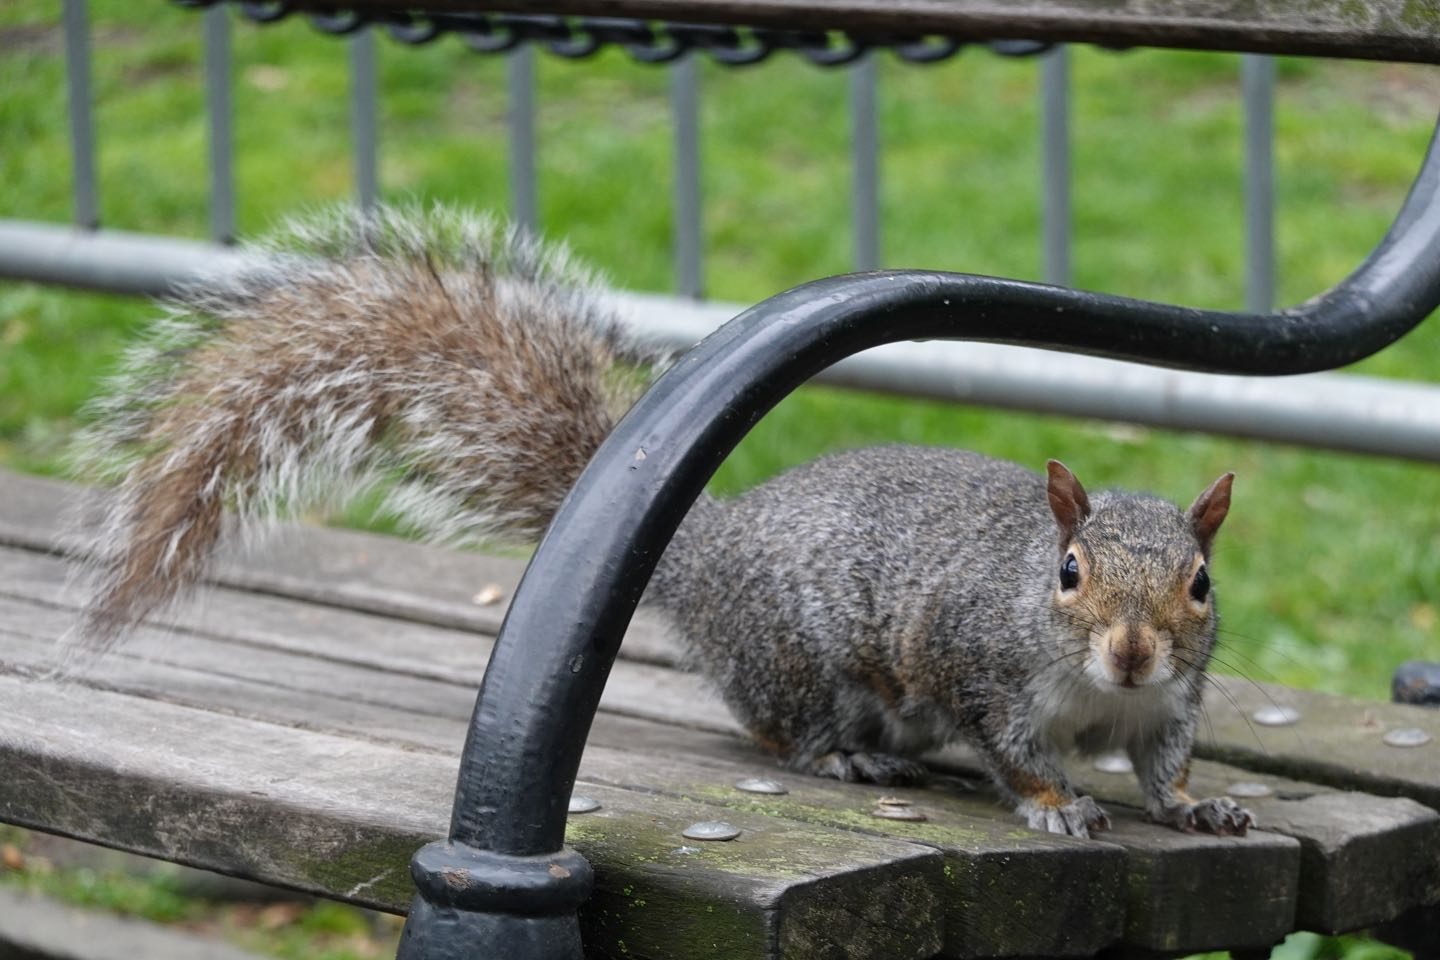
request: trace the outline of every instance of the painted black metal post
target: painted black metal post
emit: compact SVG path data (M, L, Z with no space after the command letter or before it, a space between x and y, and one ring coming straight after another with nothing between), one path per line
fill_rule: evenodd
M786 394L828 364L871 346L904 339L951 338L1026 344L1204 371L1264 375L1330 369L1369 355L1402 336L1440 303L1440 153L1433 140L1423 168L1395 224L1371 257L1345 282L1301 307L1266 316L1182 308L994 278L926 272L871 273L820 280L780 295L740 315L687 354L640 400L597 454L558 513L514 596L478 697L459 776L450 839L420 850L411 868L419 889L399 952L405 960L448 960L472 957L557 960L582 956L575 910L591 886L589 869L582 857L563 848L566 809L588 730L620 641L662 550L711 474L756 421Z

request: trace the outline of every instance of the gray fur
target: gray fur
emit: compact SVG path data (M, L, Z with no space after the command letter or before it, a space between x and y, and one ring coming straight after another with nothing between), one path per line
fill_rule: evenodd
M70 650L102 649L200 577L221 530L253 540L283 516L341 505L359 493L389 483L387 508L424 536L452 542L499 536L524 540L537 535L631 396L630 372L663 358L628 341L594 292L595 283L563 253L491 219L435 207L361 211L341 209L294 221L278 235L248 249L247 270L181 291L86 414L92 422L77 444L76 466L85 479L117 479L116 493L89 507L82 555L91 598Z
M1203 674L1214 640L1214 615L1176 633L1167 681L1134 691L1103 686L1086 670L1092 620L1062 611L1052 602L1065 549L1047 501L1045 479L1014 464L959 450L894 446L846 452L797 468L734 500L704 503L683 525L651 585L651 600L671 610L698 664L750 732L798 769L864 780L863 771L838 765L834 754L914 754L960 738L975 746L1032 826L1085 834L1077 825L1104 823L1088 806L1039 813L1019 783L1037 781L1072 799L1077 797L1058 760L1062 750L1127 749L1135 759L1157 818L1194 828L1195 818L1175 812L1172 787L1188 763ZM1169 593L1200 548L1186 514L1157 498L1104 491L1091 499L1093 511L1074 536L1092 558L1094 578L1124 615L1146 623L1165 619Z

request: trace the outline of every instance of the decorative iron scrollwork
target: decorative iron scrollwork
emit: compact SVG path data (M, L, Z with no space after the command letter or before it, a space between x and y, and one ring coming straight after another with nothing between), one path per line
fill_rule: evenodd
M243 16L258 24L274 23L293 14L303 14L317 31L341 36L369 27L383 27L394 41L411 45L427 44L446 34L454 34L472 51L489 54L502 53L529 43L565 59L584 59L607 47L618 47L638 63L663 64L699 53L724 66L743 66L761 63L778 51L791 51L820 67L848 65L874 49L888 49L901 61L926 65L950 59L968 46L979 46L1005 57L1028 57L1045 53L1054 45L1032 40L967 41L955 37L882 34L855 34L839 31L778 29L769 27L705 24L598 17L428 11L422 8L392 11L327 7L288 0L240 0L234 4ZM210 7L225 0L174 0L178 5L195 8Z

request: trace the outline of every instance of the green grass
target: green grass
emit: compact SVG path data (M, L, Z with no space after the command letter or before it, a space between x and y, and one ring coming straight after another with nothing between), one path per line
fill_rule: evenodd
M1440 471L1425 465L1304 451L1285 447L815 389L798 392L763 421L722 468L714 487L732 492L830 449L889 441L963 445L1035 466L1056 455L1093 487L1124 484L1187 501L1224 469L1239 473L1235 507L1222 535L1215 573L1225 612L1224 667L1260 679L1383 698L1395 663L1440 651ZM1150 51L1115 54L1078 48L1074 55L1075 278L1082 287L1201 306L1231 308L1242 304L1243 261L1237 60L1230 56ZM884 263L1033 278L1040 274L1036 65L973 52L935 68L881 64ZM849 252L846 79L783 56L750 71L702 67L702 140L707 292L717 298L749 303L814 277L846 271ZM1419 162L1431 128L1437 80L1419 67L1282 60L1276 113L1280 298L1292 303L1317 293L1351 270L1383 233ZM610 53L580 65L539 57L542 225L627 288L664 290L670 286L670 137L666 73ZM102 219L110 227L203 238L208 221L197 15L164 4L92 3ZM351 191L344 46L295 22L263 29L237 24L234 44L238 217L242 233L255 233L296 208L346 197ZM507 204L504 63L466 53L453 38L418 50L381 41L383 190L389 199L432 198L503 210ZM78 411L128 335L154 311L141 301L0 284L0 461L27 471L55 472ZM69 218L69 169L57 3L13 0L0 11L0 216L59 221ZM1440 325L1433 321L1358 369L1379 376L1440 380Z
M6 855L0 869L0 884L86 908L123 914L156 923L176 926L228 941L241 948L286 960L370 960L393 957L398 939L400 919L329 901L279 900L269 903L215 901L196 895L182 882L179 868L159 863L148 873L133 873L117 867L58 866L34 851L31 832L0 823L0 848Z

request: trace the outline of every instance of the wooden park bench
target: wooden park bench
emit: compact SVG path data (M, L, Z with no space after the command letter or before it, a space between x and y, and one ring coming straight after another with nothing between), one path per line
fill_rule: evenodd
M1242 797L1263 826L1243 839L1184 834L1142 822L1134 777L1105 763L1076 771L1081 784L1110 807L1115 829L1089 841L1027 831L1000 803L963 750L935 758L942 777L928 788L882 790L782 773L746 739L697 678L679 669L664 625L630 614L653 559L705 479L760 411L825 364L876 342L939 336L1020 342L1202 369L1261 374L1334 367L1397 338L1440 301L1440 159L1433 154L1383 250L1345 284L1305 308L1266 318L1188 310L985 278L899 273L829 280L771 299L708 340L643 398L582 478L521 581L523 563L326 529L294 529L258 553L226 559L205 596L65 685L44 677L55 640L71 624L61 517L74 492L54 481L5 474L0 487L0 820L411 916L402 957L580 957L574 912L588 957L846 958L1169 956L1219 948L1259 956L1293 930L1336 932L1376 927L1440 956L1440 713L1215 677L1193 781L1197 791ZM612 0L507 5L517 10L951 35L1164 44L1440 61L1440 15L1416 4L1250 4L1099 2L986 3L963 0ZM717 820L739 835L725 842L686 835ZM377 18L413 9L368 1L354 6ZM1063 329L1036 320L1060 306L1073 318Z
M1334 932L1370 927L1440 900L1440 712L1221 679L1206 704L1211 726L1194 773L1197 790L1242 795L1265 829L1242 839L1183 834L1141 822L1134 776L1084 769L1080 781L1109 804L1116 826L1099 840L1082 841L1026 831L958 752L944 764L963 777L923 789L881 789L785 774L748 742L696 676L675 669L673 643L659 625L642 617L630 628L592 728L575 792L601 805L570 818L566 841L594 864L597 889L580 911L585 943L596 957L895 957L1086 956L1114 946L1167 953L1268 946L1295 929ZM406 862L419 846L444 834L466 719L506 603L477 604L479 592L511 596L523 563L340 531L297 528L258 555L223 563L208 597L178 613L172 629L148 629L72 687L33 679L74 614L66 605L58 519L75 492L54 481L7 474L0 503L0 731L0 819L391 911L403 911L414 893ZM690 825L718 819L743 831L729 844L686 840ZM1428 750L1387 747L1385 733L1415 727L1435 738ZM899 796L925 821L876 817L882 795ZM1264 727L1252 716L1277 704L1300 712L1292 726ZM786 794L749 793L735 785L754 778L781 782Z

